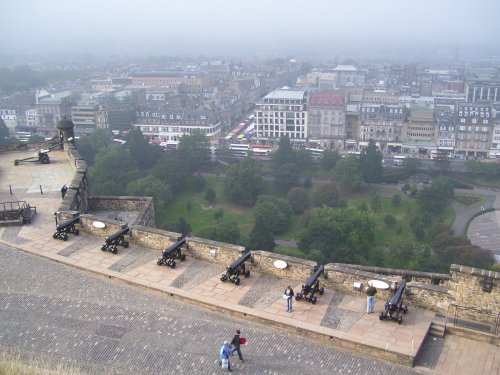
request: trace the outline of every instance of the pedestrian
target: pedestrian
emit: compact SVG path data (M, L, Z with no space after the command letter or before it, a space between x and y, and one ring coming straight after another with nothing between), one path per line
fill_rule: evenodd
M227 368L229 372L233 371L231 369L229 357L232 355L230 346L229 341L225 340L220 350L220 362L219 362L222 368Z
M240 330L236 330L235 334L231 342L232 346L233 346L232 353L233 355L234 351L237 351L239 359L243 362L244 362L244 360L242 356L240 345L241 345L240 338Z
M61 189L62 198L64 199L65 196L68 190L68 187L65 185L63 185L63 187Z
M283 297L286 299L287 303L287 312L291 313L292 311L292 298L294 295L293 289L292 289L290 285L288 285L284 293Z
M374 312L375 302L375 295L377 292L376 288L372 286L370 282L369 281L369 286L366 290L367 300L367 313L370 314Z

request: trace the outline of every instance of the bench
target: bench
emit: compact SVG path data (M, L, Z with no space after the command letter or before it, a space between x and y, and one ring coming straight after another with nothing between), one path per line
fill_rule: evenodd
M23 225L25 223L31 223L31 221L34 216L37 212L36 211L36 206L31 206L28 204L27 206L22 209L21 213L23 221Z

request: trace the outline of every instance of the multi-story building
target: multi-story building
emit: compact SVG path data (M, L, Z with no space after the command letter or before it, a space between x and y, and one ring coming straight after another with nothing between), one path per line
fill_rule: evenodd
M305 145L307 134L307 118L306 91L302 90L280 89L271 92L260 101L256 103L255 114L255 131L258 142L263 142L271 144L275 144L279 142L280 137L287 135L290 139L293 142Z
M403 123L402 136L403 147L402 148L404 153L411 153L416 154L427 153L427 151L436 150L438 142L438 124L434 117L434 112L432 106L423 104L425 105L411 105L410 114L407 120Z
M442 150L446 150L453 153L455 148L456 134L456 126L454 120L454 106L444 105L434 105L434 116L437 122L439 131L438 136L438 149Z
M500 101L500 67L495 70L478 70L472 71L466 76L465 89L467 102L472 103L483 101L496 102Z
M203 72L190 72L186 71L184 72L146 72L134 73L132 76L132 81L134 85L140 85L163 86L175 84L182 84L182 87L185 93L201 93L203 89L214 85L214 77Z
M0 117L4 122L8 129L11 134L15 134L15 129L17 125L17 119L16 110L12 109L0 109Z
M78 105L72 107L71 114L72 121L75 126L74 131L76 136L91 133L96 127L96 119L97 105Z
M369 140L373 139L381 150L400 154L402 145L402 126L407 116L407 109L404 105L398 104L378 104L362 103L360 106L360 118L358 140L359 146L364 147L368 145Z
M343 149L345 137L345 111L347 99L347 95L345 91L318 91L310 94L308 104L308 117L307 132L308 144L310 147L321 148Z
M142 108L136 115L137 122L133 126L140 129L151 141L157 142L164 141L179 140L185 134L189 134L198 131L205 135L211 140L215 140L220 136L221 130L221 123L214 113L203 109L193 110L182 109L152 110Z
M489 103L464 103L456 105L455 112L456 134L456 143L455 152L467 156L482 157L486 157L490 148L492 128L492 122L491 109Z
M38 118L36 109L32 108L25 111L26 122L26 126L29 127L37 127L38 125Z
M365 83L366 71L359 70L355 67L351 65L337 65L333 70L334 73L337 74L338 88L352 87L362 87Z

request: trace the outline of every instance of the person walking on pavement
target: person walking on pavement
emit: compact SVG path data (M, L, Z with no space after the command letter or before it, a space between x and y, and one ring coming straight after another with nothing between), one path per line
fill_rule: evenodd
M375 295L377 292L376 288L371 285L371 283L369 283L369 287L366 289L367 301L367 313L369 314L374 312L375 302Z
M62 189L61 187L61 192L62 198L64 198L68 190L68 187L65 185L63 185Z
M288 285L284 293L284 298L286 299L287 303L287 312L291 313L292 311L292 299L294 295L293 289L292 289L290 285Z
M242 356L240 345L240 330L236 330L235 334L231 342L232 346L233 346L232 353L233 355L234 351L237 351L239 359L243 362L244 362L244 360Z
M229 357L232 355L230 346L229 341L225 340L220 350L220 363L223 368L226 368L224 363L227 363L227 368L229 372L232 372Z

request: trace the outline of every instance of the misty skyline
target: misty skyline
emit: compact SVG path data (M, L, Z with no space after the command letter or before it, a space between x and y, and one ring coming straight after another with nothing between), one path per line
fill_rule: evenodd
M499 51L496 40L500 32L498 21L500 2L493 0L480 0L473 2L446 0L434 1L430 0L408 1L402 0L360 1L315 0L304 2L296 0L208 0L162 1L158 0L131 1L105 0L69 1L3 0L1 7L4 16L1 25L0 54L7 55L23 54L84 53L99 55L123 54L134 55L165 55L186 54L196 56L201 54L228 56L268 54L283 55L356 54L361 56L376 53L388 54L414 50L424 55L436 49L468 51L493 49L493 54Z

